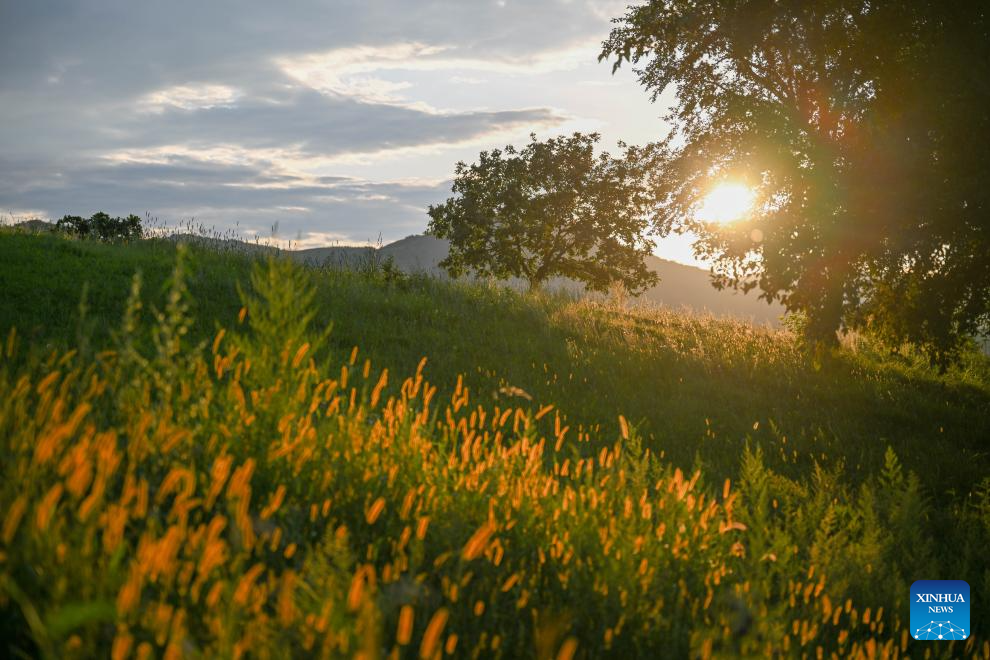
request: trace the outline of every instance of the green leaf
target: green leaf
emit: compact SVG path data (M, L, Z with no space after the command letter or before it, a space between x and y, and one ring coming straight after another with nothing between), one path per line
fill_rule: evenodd
M45 621L46 628L52 637L63 637L75 629L97 622L113 622L116 618L116 610L114 604L108 601L101 600L88 602L72 603L67 604L47 615Z

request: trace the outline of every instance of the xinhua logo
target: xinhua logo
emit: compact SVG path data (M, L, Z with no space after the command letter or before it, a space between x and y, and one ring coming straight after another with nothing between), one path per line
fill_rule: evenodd
M964 640L970 636L970 588L967 582L960 580L918 580L911 585L910 625L912 636L918 640Z

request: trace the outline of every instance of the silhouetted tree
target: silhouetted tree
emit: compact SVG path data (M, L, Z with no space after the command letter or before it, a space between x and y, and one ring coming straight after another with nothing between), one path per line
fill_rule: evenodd
M678 94L669 118L675 128L662 145L667 151L658 191L660 210L655 222L659 234L692 230L701 235L700 253L715 260L715 285L759 289L762 295L808 314L808 337L833 343L842 324L881 327L891 341L914 340L943 361L964 337L986 324L990 313L990 158L990 37L987 2L829 0L817 2L655 0L627 10L604 44L600 59L615 58L613 71L628 61L655 100L669 87ZM724 177L744 181L759 191L757 206L749 219L720 228L697 219L697 207L713 183Z
M111 217L104 212L97 212L88 219L77 216L66 215L56 223L56 227L62 231L85 238L94 238L105 241L132 240L140 239L143 234L140 217L132 214L125 218L117 217Z
M476 164L457 163L452 191L457 195L429 208L429 233L450 240L450 254L441 264L454 277L469 271L498 278L519 277L527 280L531 288L538 288L551 277L562 276L583 282L590 290L605 291L614 283L620 283L628 290L636 293L657 282L656 275L645 266L644 260L655 244L645 235L651 198L646 180L645 151L619 143L625 154L619 159L605 153L593 154L600 135L576 133L539 142L534 135L527 146L519 151L513 146L482 152Z

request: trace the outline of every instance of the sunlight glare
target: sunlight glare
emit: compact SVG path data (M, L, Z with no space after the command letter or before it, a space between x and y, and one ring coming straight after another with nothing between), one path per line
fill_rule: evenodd
M738 183L723 183L714 188L705 198L699 214L700 219L707 222L713 222L723 224L735 221L746 215L751 209L754 198L754 193L749 187Z

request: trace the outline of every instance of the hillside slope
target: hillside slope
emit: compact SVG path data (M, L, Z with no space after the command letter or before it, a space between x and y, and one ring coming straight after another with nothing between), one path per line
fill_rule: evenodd
M333 246L292 250L279 250L265 243L187 234L178 234L170 238L176 241L222 251L240 251L257 254L281 253L308 265L341 268L359 268L391 259L398 268L406 273L424 273L439 277L446 276L438 264L448 255L449 241L426 235L413 235L377 248L372 246ZM769 304L759 299L754 292L747 295L728 290L720 291L712 287L708 271L652 256L646 259L647 267L659 275L660 283L629 302L635 306L658 306L747 320L759 325L778 326L785 309L777 303ZM584 288L574 281L558 278L549 281L548 288L580 294ZM39 220L33 220L16 225L21 231L44 232L52 230L55 225ZM519 279L508 282L516 288L524 288L526 284Z
M441 645L481 655L529 656L539 644L596 657L783 656L804 647L842 656L884 648L921 656L906 630L908 587L918 577L968 580L975 593L990 593L990 456L990 364L976 353L945 375L910 357L890 356L861 339L817 365L785 333L740 322L662 310L624 310L603 303L420 276L396 279L374 270L316 269L194 246L180 259L172 241L116 246L0 231L0 552L0 590L17 584L19 598L0 599L0 649L57 656L78 648L100 656L139 644L231 656L235 644L303 657L320 638L333 653L410 647L429 657ZM975 654L986 648L981 633L944 650L947 658ZM122 321L137 270L142 307ZM989 611L974 609L974 631L990 625ZM30 602L31 626L19 607Z
M747 295L731 291L719 291L712 287L708 271L652 256L646 259L646 266L660 276L660 283L629 302L635 305L662 306L677 310L681 309L748 320L758 324L778 325L785 311L779 304L770 304L758 299L755 293ZM448 255L449 243L445 240L425 235L414 235L384 246L378 251L380 259L392 258L397 266L405 272L420 272L443 275L438 263ZM338 248L302 250L291 254L296 258L312 263L324 260L354 263L354 260L370 258L372 252L356 252L362 248ZM557 278L548 283L549 288L580 292L582 288L573 281ZM523 281L514 281L514 285L518 288L524 287Z
M461 376L486 398L505 386L522 388L537 403L556 403L575 421L614 429L620 412L639 426L646 437L686 468L697 456L728 474L735 470L738 450L749 440L787 444L805 467L837 444L854 449L855 460L846 460L848 471L880 466L888 443L906 461L945 485L974 482L990 471L985 442L990 436L990 381L986 358L976 355L944 377L933 372L920 359L891 356L860 341L856 351L843 351L827 369L817 369L802 356L790 334L744 323L662 309L619 310L602 303L550 296L534 297L512 289L480 283L452 283L422 275L390 285L376 274L330 268L310 272L318 280L315 322L332 328L331 342L340 355L357 346L377 364L401 372L414 371L421 357L428 357L428 373L444 388ZM147 306L154 306L174 264L174 244L158 241L123 247L68 240L56 236L0 234L0 334L15 326L25 339L36 345L67 345L85 329L96 345L107 342L120 321L133 273L142 272ZM197 321L191 332L204 340L236 316L241 304L238 291L248 281L253 261L240 252L198 248L193 251L192 309ZM929 444L948 441L954 450L933 456ZM392 248L405 262L425 252L418 248L405 252ZM80 302L85 290L85 315L80 321Z

